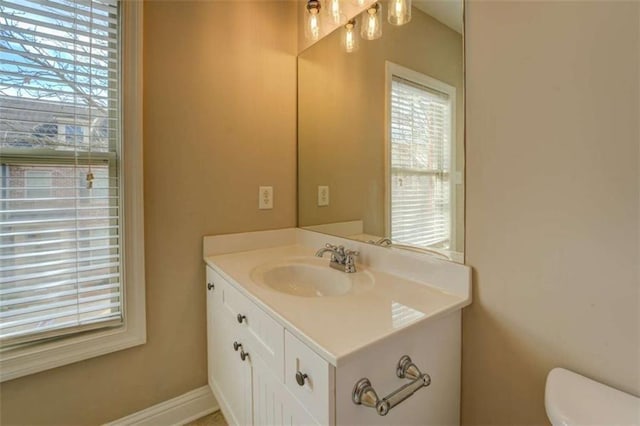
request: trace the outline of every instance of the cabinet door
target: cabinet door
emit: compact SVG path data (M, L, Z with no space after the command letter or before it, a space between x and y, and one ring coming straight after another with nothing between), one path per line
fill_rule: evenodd
M252 370L253 376L252 380L253 394L253 425L258 426L287 425L295 426L320 425L290 393L282 382L276 378L273 372L259 356L254 356L252 360Z
M207 350L208 372L208 382L213 391L215 392L214 386L215 378L219 376L219 372L221 368L220 363L221 358L219 353L221 346L215 343L220 341L218 324L221 312L223 284L208 266L206 269L207 303L206 311L207 325Z
M222 295L227 285L218 274L208 268L207 277L213 279L215 287L213 291L209 291L207 313L209 383L228 423L243 426L252 424L252 408L251 358L247 357L243 362L240 356L240 350L236 351L233 345L235 341L242 343L242 329L227 316L222 310Z
M227 418L228 422L243 426L252 424L252 415L251 411L252 403L251 358L250 356L242 360L240 356L241 350L235 351L233 346L234 342L239 342L243 341L239 336L237 325L226 318L219 323L220 327L219 353L220 359L219 370L215 372L221 393L230 412L232 419Z
M335 425L334 402L333 396L335 392L335 369L304 343L287 331L285 331L285 368L284 383L291 394L304 405L309 412L324 425ZM307 376L302 385L298 384L296 376L299 371Z

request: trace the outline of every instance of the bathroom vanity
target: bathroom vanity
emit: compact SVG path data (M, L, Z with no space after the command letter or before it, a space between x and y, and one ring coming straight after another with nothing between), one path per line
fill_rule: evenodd
M470 303L470 271L468 267L429 256L360 243L305 230L293 229L204 237L204 252L206 266L208 358L208 382L228 422L241 425L421 424L459 424L461 342L461 309ZM358 252L354 272L348 273L329 267L330 259L314 256L327 243L341 245Z

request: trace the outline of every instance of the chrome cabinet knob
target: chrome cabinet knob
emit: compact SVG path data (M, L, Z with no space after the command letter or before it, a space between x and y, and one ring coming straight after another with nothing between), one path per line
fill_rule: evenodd
M234 350L237 351L242 348L242 344L236 341L234 341L233 346Z
M305 381L308 377L308 375L303 373L299 371L297 371L295 376L297 384L300 386L304 386L305 382Z
M245 350L241 350L240 355L241 360L243 361L247 360L246 359L249 355L249 353L244 351Z
M215 287L216 286L212 283L208 283L207 285L207 289L209 290L213 290Z
M245 319L246 321L246 316L241 314L239 314L238 313L237 318L238 323L242 323Z

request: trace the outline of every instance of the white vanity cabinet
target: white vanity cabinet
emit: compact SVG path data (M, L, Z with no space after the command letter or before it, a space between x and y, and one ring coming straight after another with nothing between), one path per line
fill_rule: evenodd
M223 293L225 289L224 282L216 277L214 272L207 268L207 303L208 381L220 405L226 406L225 414L230 423L241 424L249 424L252 417L251 408L251 392L246 391L252 387L251 364L248 359L242 360L238 351L234 351L234 342L241 340L239 328L223 310Z
M244 296L210 267L207 267L207 325L208 347L208 382L228 422L237 425L306 425L325 424L313 418L303 406L291 393L285 384L284 376L285 356L285 329ZM295 371L290 378L295 381Z
M402 308L395 302L389 306L391 320L396 321L399 331L371 343L357 352L340 358L337 367L298 337L293 329L278 315L260 307L240 291L236 284L225 279L212 266L207 266L207 321L209 384L228 422L237 425L434 425L459 425L460 365L461 332L460 310L443 314L438 318L410 327L402 326L414 313L408 308ZM354 386L361 378L368 378L381 400L410 381L397 377L396 370L398 362L405 355L409 355L422 372L431 375L431 384L420 389L384 416L377 415L376 409L354 404L352 397ZM356 330L363 325L355 321L343 324L345 329ZM339 338L343 330L331 330ZM235 349L234 342L242 346Z

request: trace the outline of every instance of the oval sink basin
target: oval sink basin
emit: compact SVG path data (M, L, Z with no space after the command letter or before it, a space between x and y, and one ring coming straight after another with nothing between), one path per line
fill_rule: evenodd
M315 266L302 264L291 264L274 267L265 272L263 278L265 284L277 291L294 295L306 297L335 296L346 294L351 288L351 282L346 278L337 274L332 273L333 271Z
M254 269L251 274L251 278L255 282L278 292L301 297L320 297L345 295L353 291L355 286L361 289L364 284L374 284L371 275L366 272L346 273L330 268L326 259L298 259L296 260L286 261L262 265Z

